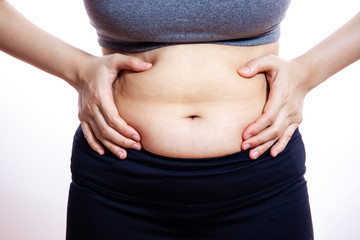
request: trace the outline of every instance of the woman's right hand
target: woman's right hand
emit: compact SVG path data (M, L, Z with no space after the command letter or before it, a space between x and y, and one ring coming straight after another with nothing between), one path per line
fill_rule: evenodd
M100 57L91 56L88 62L80 69L80 80L75 86L79 96L79 117L84 135L92 149L102 155L105 151L104 146L121 159L126 158L127 154L125 148L130 148L140 150L141 146L140 142L141 138L139 133L125 122L120 116L114 102L112 91L112 84L118 76L119 72L123 69L135 71L144 71L152 67L151 63L147 63L137 58L116 53Z
M119 54L114 54L101 57L92 56L81 50L72 46L44 31L33 24L25 18L13 7L6 1L0 1L0 50L58 77L62 78L77 90L79 94L79 116L84 134L91 148L101 154L105 151L104 146L123 160L126 156L126 152L124 148L130 148L141 149L140 136L138 132L130 126L120 117L114 102L112 91L112 84L122 69L137 71L144 71L150 68L151 64L145 63L140 59Z

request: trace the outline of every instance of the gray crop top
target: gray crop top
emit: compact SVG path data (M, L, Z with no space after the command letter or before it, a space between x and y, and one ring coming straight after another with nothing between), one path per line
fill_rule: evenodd
M291 0L83 0L91 23L96 29L100 46L105 48L128 52L135 52L153 49L173 44L190 43L213 43L243 46L259 45L274 42L280 38L280 23L284 17Z

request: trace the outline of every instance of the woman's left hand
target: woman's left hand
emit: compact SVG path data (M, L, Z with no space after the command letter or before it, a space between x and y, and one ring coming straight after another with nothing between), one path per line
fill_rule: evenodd
M271 147L270 154L274 157L278 154L283 151L297 127L302 121L302 113L303 103L305 96L309 90L305 85L307 78L306 71L296 59L289 61L284 60L274 55L268 55L263 57L253 60L248 63L238 71L240 76L248 78L252 77L259 73L264 73L268 82L270 89L267 102L264 107L262 115L253 123L244 130L243 137L242 150L246 150L252 148L250 151L250 159L256 159Z

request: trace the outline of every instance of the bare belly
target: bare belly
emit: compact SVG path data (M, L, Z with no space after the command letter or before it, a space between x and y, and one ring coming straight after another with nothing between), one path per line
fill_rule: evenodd
M199 44L177 45L135 54L129 54L153 63L153 67L145 72L137 73L129 71L122 71L118 79L114 82L113 89L115 101L121 117L139 132L142 138L141 142L144 149L155 154L171 157L186 158L200 158L221 156L240 151L242 140L242 134L245 128L260 116L267 98L267 83L264 75L260 74L250 79L244 79L237 74L237 70L251 59L271 53L276 55L278 48L278 43L254 47L240 47L211 44Z

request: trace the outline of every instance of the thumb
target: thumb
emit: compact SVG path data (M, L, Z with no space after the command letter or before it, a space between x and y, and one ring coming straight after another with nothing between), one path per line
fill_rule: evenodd
M259 73L267 72L276 68L276 61L277 57L272 55L268 55L266 56L254 59L249 62L239 69L238 72L239 75L246 78L250 78L254 76Z
M118 71L125 69L125 70L140 71L144 71L152 67L152 64L144 61L136 57L124 55L122 54L114 54L113 57L113 63Z

